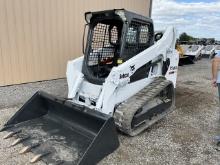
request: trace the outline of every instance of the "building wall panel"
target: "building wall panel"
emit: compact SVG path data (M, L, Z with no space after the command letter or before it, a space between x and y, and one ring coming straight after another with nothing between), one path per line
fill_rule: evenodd
M82 35L85 22L84 19L84 13L87 11L91 11L104 10L116 8L123 8L148 16L149 12L150 0L100 0L0 0L0 66L0 86L30 82L53 79L65 77L66 64L68 60L73 59L82 55Z

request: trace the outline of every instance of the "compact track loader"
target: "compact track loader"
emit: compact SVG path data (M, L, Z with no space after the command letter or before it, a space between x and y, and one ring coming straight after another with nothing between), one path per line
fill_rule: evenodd
M215 45L215 50L219 51L220 49L220 45Z
M176 47L177 52L178 50L179 56L179 66L190 64L194 64L194 60L188 56L185 56L185 52L189 46L190 45L179 45L177 42Z
M189 57L192 61L195 61L201 58L202 52L202 51L204 47L203 45L198 45L192 44L194 45L189 45L189 46L185 52L185 56Z
M160 40L154 43L154 29L152 19L121 9L110 10L97 12L89 12L85 13L86 24L84 34L88 28L87 39L83 56L67 63L68 99L57 98L46 93L42 92L38 92L7 122L2 130L8 132L4 139L12 137L16 138L13 146L22 142L25 146L19 153L24 153L31 151L37 155L30 162L35 162L41 159L46 162L54 164L95 164L107 155L115 150L119 145L116 129L116 127L122 132L131 136L135 136L168 114L173 109L179 56L175 49L176 37L176 30L172 27L168 27Z
M204 46L203 50L201 51L202 57L208 58L211 59L214 57L215 53L215 45L206 45L208 46Z

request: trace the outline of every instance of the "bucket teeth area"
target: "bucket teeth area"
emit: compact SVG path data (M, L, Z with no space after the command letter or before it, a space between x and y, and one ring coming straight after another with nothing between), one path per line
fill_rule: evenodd
M9 149L16 149L15 147L20 150L15 150L18 155L27 153L26 156L34 154L35 155L28 160L28 164L37 162L41 160L46 164L58 165L63 164L67 165L74 164L96 164L107 155L115 150L119 145L116 129L115 128L114 119L110 116L86 107L74 103L66 102L64 104L63 99L62 100L44 92L37 92L9 119L0 131L4 131L5 138L13 137L6 141ZM19 133L15 133L17 130L23 130ZM93 154L97 152L99 154Z
M21 137L15 140L11 145L12 146L14 146L21 143L22 142L30 138L30 136L23 136L25 137Z
M4 127L0 129L0 132L2 132L14 127L14 125L6 125L8 126L4 126Z
M20 150L19 154L24 154L31 151L31 149L35 148L41 145L38 143L34 143L36 144L31 144L30 146L26 146L23 148L21 149L23 150Z
M18 131L13 131L8 133L8 134L3 137L3 139L7 139L12 137L17 134L21 132L21 130L16 130Z
M30 163L35 163L42 159L44 157L50 154L52 152L48 151L47 152L40 154L37 155L33 157L30 161Z

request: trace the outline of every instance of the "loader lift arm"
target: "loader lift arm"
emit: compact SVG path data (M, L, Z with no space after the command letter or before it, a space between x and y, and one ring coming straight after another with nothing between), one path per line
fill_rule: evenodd
M129 93L125 93L128 95L118 93L118 95L123 95L123 97L116 97L111 94L115 93L113 91L117 89L118 87L122 88L126 86L127 85L126 89L129 89L128 85L129 86L133 86L131 82L130 84L130 79L135 72L140 68L147 64L150 68L156 64L161 64L161 63L165 64L168 59L170 64L168 67L166 71L164 76L166 76L168 80L172 81L175 88L176 84L176 77L177 71L176 73L178 62L179 56L174 47L175 47L176 35L175 29L171 27L169 27L164 34L162 39L160 40L152 46L140 53L116 68L117 67L113 68L111 72L103 86L104 90L103 91L103 100L101 101L104 105L97 104L101 107L102 105L103 107L107 113L111 113L110 108L107 108L110 106L107 100L111 100L115 98L115 100L116 104L121 102L128 98L129 98L135 94L130 89ZM148 78L145 79L139 80L143 82L140 82L142 83L136 82L136 86L137 90L141 90L145 86L151 82L149 78L151 78L151 75L148 75ZM127 77L121 78L122 76L120 75L130 75ZM173 74L169 74L174 71L176 72ZM162 72L160 73L156 73L161 75L162 77ZM107 90L108 87L112 87L112 88ZM153 75L153 77L154 77L158 75ZM105 88L107 91L109 92L105 92ZM130 68L133 67L133 69Z

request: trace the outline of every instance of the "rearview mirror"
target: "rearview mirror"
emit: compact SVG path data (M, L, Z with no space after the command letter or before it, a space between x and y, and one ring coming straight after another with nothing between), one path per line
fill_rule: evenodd
M161 32L157 33L156 33L154 37L155 41L156 41L160 40L163 36L163 33Z

